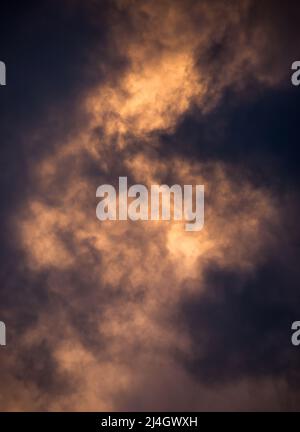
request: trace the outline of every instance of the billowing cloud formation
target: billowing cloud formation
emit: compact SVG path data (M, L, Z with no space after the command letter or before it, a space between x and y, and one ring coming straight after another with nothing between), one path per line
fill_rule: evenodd
M249 122L244 138L237 133L244 120L237 117L263 95L275 94L280 100L289 64L285 64L285 51L278 41L290 41L291 53L295 44L293 31L285 27L285 13L280 20L274 5L274 26L260 5L252 1L234 2L184 1L117 1L113 2L65 2L62 7L64 20L75 24L63 34L62 41L79 27L83 32L77 50L84 64L77 62L68 88L52 100L49 91L46 112L50 120L34 119L26 126L23 152L28 168L22 195L4 211L9 236L4 236L7 257L4 271L3 318L11 329L9 347L3 352L1 409L6 410L134 410L295 409L300 397L295 384L299 379L299 362L290 341L290 324L296 319L299 273L297 262L296 190L279 159L281 148L267 148L268 137ZM187 233L180 222L99 222L95 216L97 187L104 183L116 185L119 176L128 176L130 183L155 184L205 184L205 228L199 232ZM62 69L76 59L60 59ZM274 160L274 169L261 170L265 165ZM43 17L44 11L30 12L30 20L35 13ZM23 180L17 180L15 187L18 191Z

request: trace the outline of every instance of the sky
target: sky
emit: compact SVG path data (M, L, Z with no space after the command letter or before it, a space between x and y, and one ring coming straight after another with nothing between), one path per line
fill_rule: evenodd
M300 110L300 89L291 85L291 64L299 59L300 27L299 1L210 0L42 0L1 4L0 31L0 59L7 67L7 85L0 88L1 167L0 171L1 217L0 319L7 325L7 347L0 347L0 411L295 411L300 405L300 350L291 344L291 324L300 319L300 267L298 114ZM182 221L99 221L96 217L97 187L102 184L118 185L119 176L127 176L129 184L197 184L205 186L205 225L200 232L186 232Z

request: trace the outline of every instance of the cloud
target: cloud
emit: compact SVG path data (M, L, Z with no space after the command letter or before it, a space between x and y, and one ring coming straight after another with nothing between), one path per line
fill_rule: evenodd
M299 397L292 383L298 366L289 343L290 322L296 318L298 267L296 261L296 193L272 181L258 181L258 171L246 147L252 143L256 153L262 135L256 128L243 143L235 128L248 123L236 115L263 95L282 91L286 68L277 59L283 48L270 42L270 36L278 34L278 12L275 7L275 28L257 2L238 2L123 1L86 3L70 1L63 3L63 23L70 26L59 38L68 48L67 58L60 57L59 65L63 72L63 84L56 93L44 83L35 95L44 95L38 105L43 107L42 113L35 118L32 111L22 139L14 137L15 146L22 149L27 168L14 182L10 205L4 211L8 233L3 234L6 253L4 270L3 311L12 338L2 370L5 387L2 410L140 410L293 409ZM188 233L176 222L99 222L96 218L96 188L103 183L117 184L118 176L128 176L130 183L205 184L205 228L200 233ZM28 21L45 16L42 10L30 9ZM79 31L82 36L72 45L67 42ZM44 37L50 41L52 27ZM246 158L236 157L237 148ZM289 40L287 26L283 37ZM37 25L36 34L43 32ZM270 151L263 160L267 163Z

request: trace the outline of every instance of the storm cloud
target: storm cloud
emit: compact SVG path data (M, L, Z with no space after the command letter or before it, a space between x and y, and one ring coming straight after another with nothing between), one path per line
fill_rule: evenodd
M7 347L0 350L1 376L0 408L4 411L35 410L296 410L299 405L299 354L291 344L291 323L299 318L299 187L297 135L298 90L290 85L290 66L299 53L299 6L296 2L220 1L111 1L42 1L19 5L17 14L12 3L1 12L1 60L7 64L7 87L0 88L1 168L1 261L0 318L7 325ZM95 191L100 184L117 184L119 176L127 176L130 184L205 184L205 226L201 232L186 233L180 221L97 221Z

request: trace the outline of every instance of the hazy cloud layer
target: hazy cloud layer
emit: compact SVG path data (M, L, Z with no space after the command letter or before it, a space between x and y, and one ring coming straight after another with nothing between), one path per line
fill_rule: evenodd
M289 67L297 55L299 35L295 20L300 9L295 2L285 6L276 2L235 1L75 1L29 3L17 18L10 9L4 11L21 37L21 43L9 27L2 30L7 41L3 55L10 66L9 85L0 92L3 135L2 202L0 318L8 325L8 346L1 352L1 389L0 408L4 410L294 410L299 402L299 355L290 342L290 326L299 313L298 151L295 144L297 137L297 89L289 88ZM205 228L189 234L180 222L99 222L96 218L96 188L104 183L117 185L118 177L126 175L131 184L205 184Z

